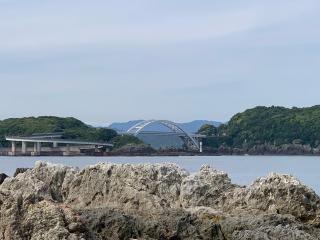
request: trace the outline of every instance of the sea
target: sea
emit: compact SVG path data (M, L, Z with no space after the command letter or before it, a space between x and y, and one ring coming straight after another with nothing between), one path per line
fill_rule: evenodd
M91 157L85 156L81 157L12 157L0 156L0 173L5 173L11 177L16 169L22 167L33 167L36 161L44 161L80 168L102 162L117 163L128 163L132 164L147 163L155 164L156 163L174 163L185 169L192 174L198 171L202 165L209 165L218 170L226 172L234 183L241 185L250 185L257 178L266 176L273 172L292 175L298 179L304 184L313 189L320 196L320 157L316 156L204 156L154 157Z

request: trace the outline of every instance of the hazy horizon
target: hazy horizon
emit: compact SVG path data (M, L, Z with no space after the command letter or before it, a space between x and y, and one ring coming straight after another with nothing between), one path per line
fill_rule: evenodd
M16 117L47 115L76 117L89 124L106 124L137 119L167 119L178 122L186 122L196 119L202 119L226 122L235 114L249 108L260 106L308 107L319 104L320 38L319 17L320 2L315 0L253 1L237 1L233 0L226 2L205 0L201 2L169 0L136 0L110 1L94 0L46 1L32 0L25 2L17 0L0 0L0 75L1 91L0 119Z
M144 119L130 119L119 121L111 121L109 122L105 121L100 123L94 122L87 122L82 119L78 118L78 120L82 121L86 124L91 125L95 127L106 127L112 124L123 123L127 123L136 121L140 121L151 120L156 118ZM198 118L190 119L183 121L175 121L171 119L156 119L157 120L168 120L173 121L176 123L181 124L188 123L196 121L210 121L223 124L228 122L233 116L241 112L240 111L235 113L227 120L211 119L204 119ZM36 117L34 118L41 117L72 117L76 118L75 116L69 115L64 116L60 115L52 115L48 114L50 115L39 115L21 116L15 117L17 118L21 118ZM278 106L274 105L268 106L263 105L265 106L259 105L261 106L255 106L251 108L244 109L243 111L258 107L282 107L291 108L291 109L296 107L298 106L285 107L287 106ZM314 105L310 106L303 106L299 108L301 108L319 106L317 105ZM0 119L0 121L8 119L9 118L4 118L6 119ZM16 118L14 117L8 117L11 118Z

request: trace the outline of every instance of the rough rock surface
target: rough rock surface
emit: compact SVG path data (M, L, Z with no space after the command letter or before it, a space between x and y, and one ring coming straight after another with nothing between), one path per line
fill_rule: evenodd
M189 176L184 179L181 185L181 193L180 198L183 207L194 206L204 206L217 207L222 204L223 201L225 201L225 193L234 190L237 186L231 183L230 179L226 173L218 171L209 167L206 165L201 167L200 172Z
M30 168L17 168L15 171L14 175L12 176L15 177L19 174L22 173L23 173L29 169Z
M174 164L100 164L89 166L82 170L38 161L35 167L10 178L6 178L0 186L0 239L66 239L70 240L83 239L171 239L289 239L320 239L320 218L319 209L320 200L314 191L305 186L293 177L288 175L272 174L264 178L257 179L251 186L245 187L233 184L226 173L220 172L204 165L199 172L191 175Z
M272 173L265 178L259 178L249 187L241 190L237 189L229 194L227 203L224 208L231 211L242 209L253 209L265 212L283 214L290 214L303 221L315 221L320 209L320 200L314 191L305 186L292 176Z
M9 176L3 173L0 173L0 186L2 184L4 180Z

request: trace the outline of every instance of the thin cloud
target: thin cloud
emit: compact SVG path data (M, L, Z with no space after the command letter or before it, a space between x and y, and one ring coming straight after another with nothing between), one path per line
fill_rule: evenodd
M22 12L22 16L4 14L0 16L0 32L1 30L0 50L10 50L51 48L68 47L99 44L104 45L112 44L133 45L168 44L184 42L190 42L219 39L225 37L235 34L278 23L298 16L312 10L313 4L305 4L305 2L285 1L283 3L257 4L230 11L218 12L213 11L213 14L199 15L186 15L182 13L179 15L167 15L166 19L160 18L161 12L155 12L155 16L147 21L143 19L120 19L113 11L112 15L108 15L110 8L105 14L101 10L97 12L98 17L85 15L83 9L75 10L71 10L63 7L63 3L59 2L61 5L61 12L57 15L50 14L50 8L42 3L44 12L39 8L23 12L21 9L18 13ZM54 10L60 9L56 6ZM68 15L69 10L72 15ZM142 10L140 14L144 14Z

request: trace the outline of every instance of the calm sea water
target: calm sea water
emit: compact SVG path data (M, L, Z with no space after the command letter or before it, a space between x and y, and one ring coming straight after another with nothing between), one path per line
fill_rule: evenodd
M41 160L82 168L89 165L101 162L124 163L130 163L134 164L139 163L175 163L192 173L198 171L202 164L207 164L219 170L226 171L233 182L242 185L249 185L258 177L266 176L269 172L275 172L293 175L303 182L303 183L312 188L320 195L320 157L308 156L205 156L182 157L0 157L0 171L12 176L17 167L32 167L36 161Z

